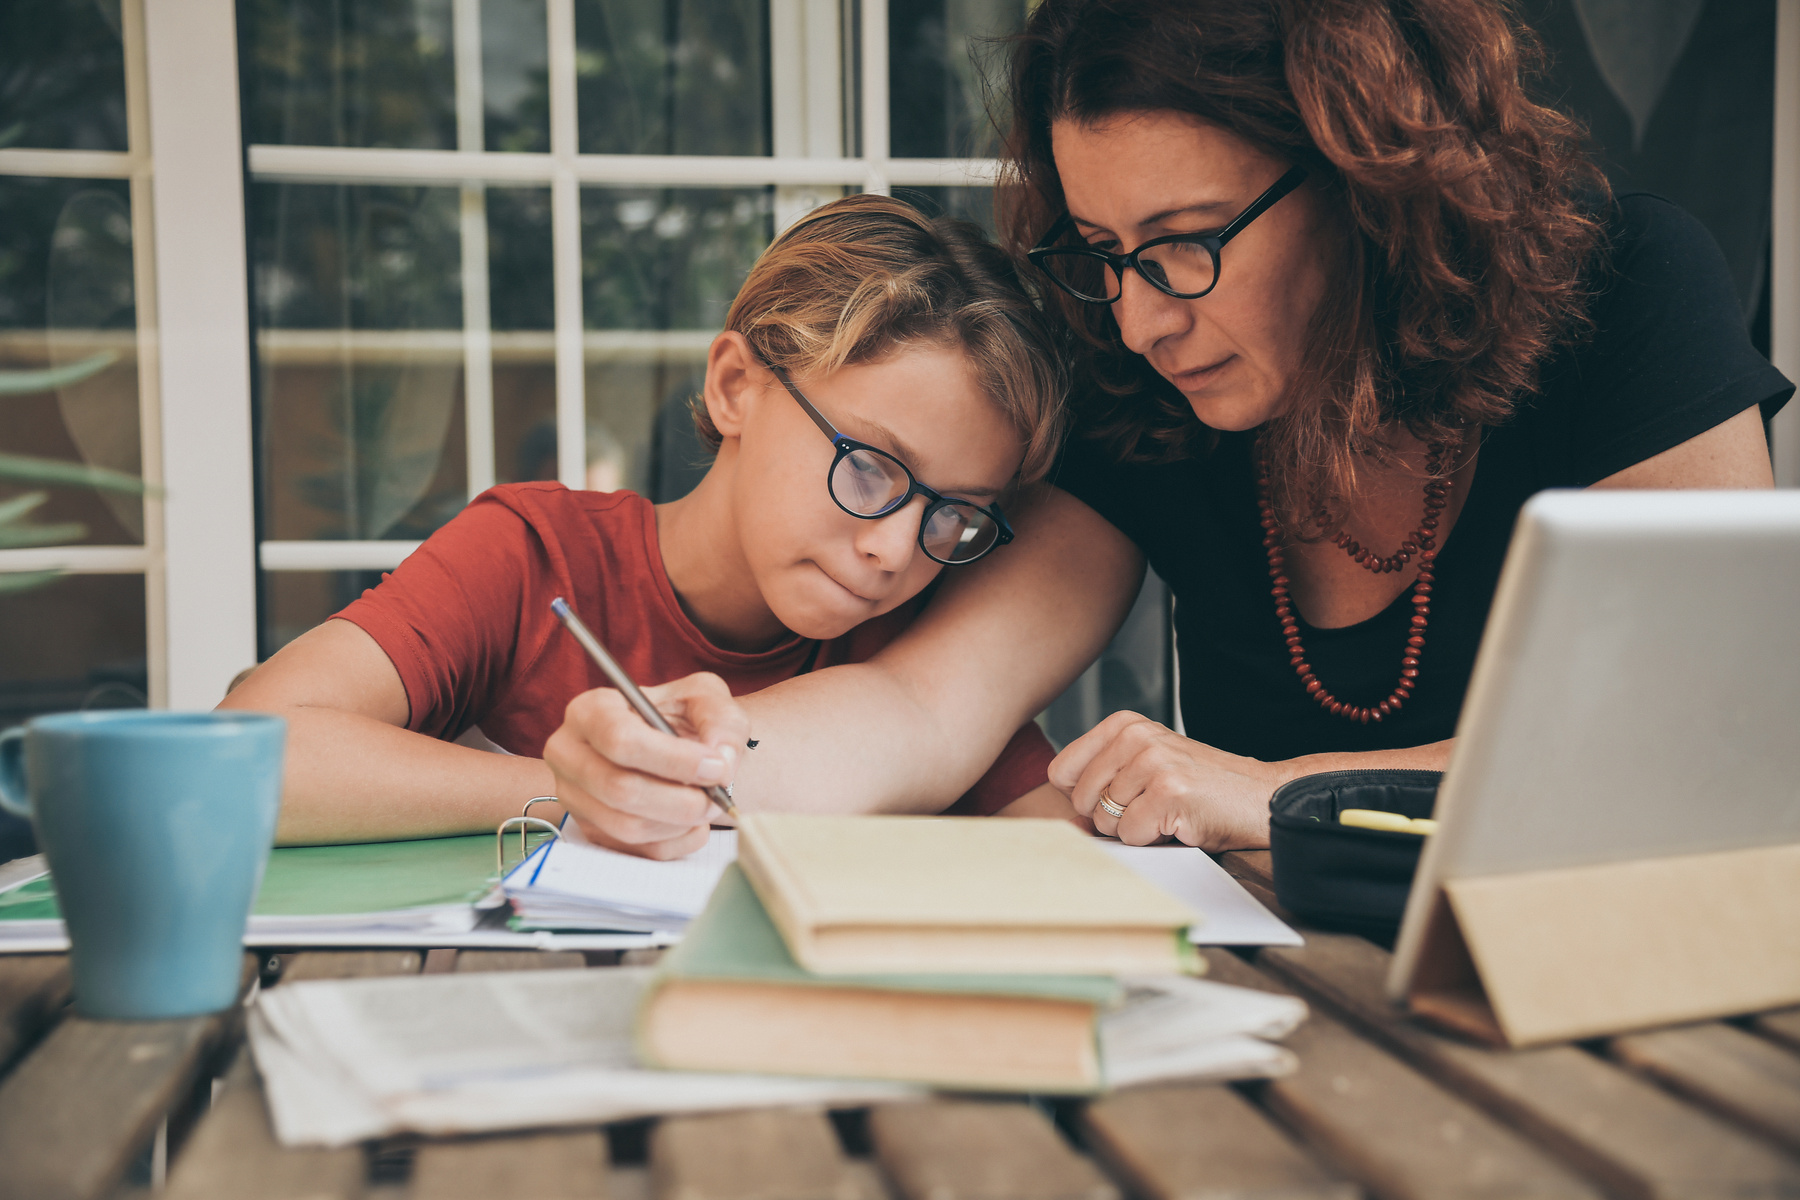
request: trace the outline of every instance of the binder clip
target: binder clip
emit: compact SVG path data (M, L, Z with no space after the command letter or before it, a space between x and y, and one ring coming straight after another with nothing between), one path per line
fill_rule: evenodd
M553 796L538 796L526 802L519 816L509 818L501 823L496 832L496 874L505 875L504 852L505 836L510 829L518 828L521 861L528 856L527 835L534 829L546 832L553 838L559 836L560 828L546 820L529 816L531 807L540 802L557 802L558 798Z

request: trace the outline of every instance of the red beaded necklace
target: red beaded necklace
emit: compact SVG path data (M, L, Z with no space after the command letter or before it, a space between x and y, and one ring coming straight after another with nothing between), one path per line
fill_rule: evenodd
M1258 500L1275 605L1292 665L1309 695L1331 714L1364 723L1378 722L1400 710L1414 688L1425 640L1436 550L1436 530L1447 499L1448 482L1441 474L1447 447L1436 442L1429 444L1423 515L1419 528L1403 541L1394 554L1383 557L1360 545L1342 530L1332 540L1366 570L1379 574L1398 571L1417 553L1420 564L1412 595L1414 611L1399 678L1391 695L1375 706L1358 706L1339 700L1324 687L1307 661L1290 595L1280 528L1271 504L1267 465L1258 459ZM1322 507L1311 515L1322 531L1329 527L1329 518Z

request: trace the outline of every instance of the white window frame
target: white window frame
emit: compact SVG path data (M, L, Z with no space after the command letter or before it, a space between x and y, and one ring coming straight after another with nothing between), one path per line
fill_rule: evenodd
M493 334L488 328L484 188L491 185L547 185L551 193L558 479L570 487L583 487L587 472L585 366L594 352L656 353L673 349L703 352L715 330L595 331L584 329L580 269L579 191L583 185L674 187L774 187L778 229L847 187L886 194L893 186L990 186L999 168L992 159L891 159L888 154L887 0L855 0L861 35L857 66L860 94L848 105L843 92L844 11L839 0L770 0L773 154L768 156L588 155L578 152L574 0L547 0L551 145L548 153L494 152L483 149L480 68L480 0L454 0L458 149L408 150L251 144L246 158L254 182L460 186L462 197L463 335L469 492L473 495L494 483L492 355L501 340L522 345L535 335ZM265 571L391 569L418 546L416 541L268 541L259 546L259 563ZM844 153L845 108L856 111L863 154ZM290 344L298 332L268 331L263 345ZM380 334L330 333L359 344Z
M131 207L142 477L154 490L144 501L144 543L140 546L69 546L0 551L0 567L10 570L57 569L73 574L143 574L145 592L148 701L153 708L207 709L218 703L234 673L256 662L253 458L250 421L249 320L243 216L235 18L232 0L125 0L121 7L129 150L117 152L0 149L0 175L128 180Z

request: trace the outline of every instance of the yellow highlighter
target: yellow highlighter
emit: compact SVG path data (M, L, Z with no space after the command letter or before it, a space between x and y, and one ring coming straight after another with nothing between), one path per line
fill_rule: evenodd
M1340 812L1338 819L1340 824L1347 826L1428 836L1436 832L1437 822L1429 818L1410 818L1400 814L1381 810L1359 809L1347 809Z

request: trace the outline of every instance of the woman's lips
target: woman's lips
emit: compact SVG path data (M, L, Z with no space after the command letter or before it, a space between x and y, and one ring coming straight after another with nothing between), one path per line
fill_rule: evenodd
M1189 392L1202 389L1216 381L1221 374L1234 360L1236 356L1232 355L1213 364L1169 375L1170 380L1180 391Z

